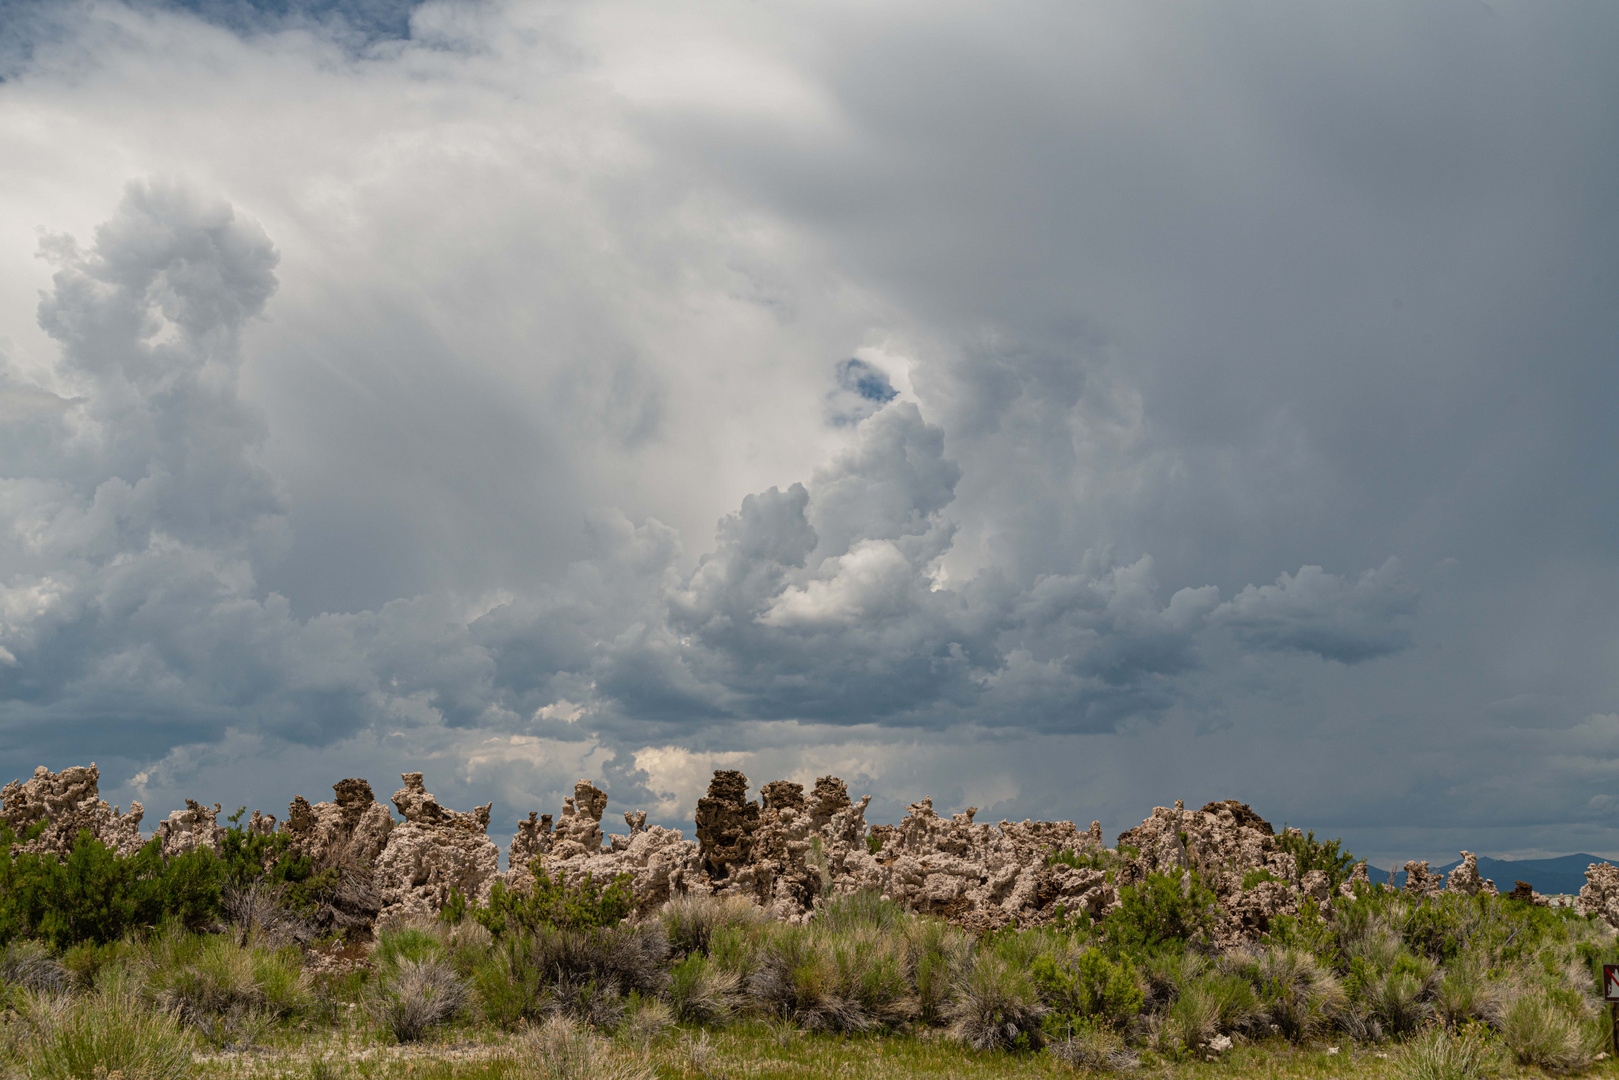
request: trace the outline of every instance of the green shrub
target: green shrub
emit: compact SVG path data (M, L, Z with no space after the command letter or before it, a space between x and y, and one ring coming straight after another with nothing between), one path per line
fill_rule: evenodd
M690 896L670 900L659 910L659 917L665 928L672 949L677 953L708 952L715 932L723 928L758 927L769 919L762 908L747 899L736 897Z
M445 961L437 959L418 960L401 959L379 970L368 988L366 1007L371 1016L402 1043L419 1040L429 1028L452 1018L466 999L467 985Z
M1208 941L1217 907L1214 893L1201 885L1196 874L1188 873L1185 878L1152 872L1141 885L1120 889L1121 906L1105 919L1103 931L1110 946L1116 951L1139 956L1167 944L1182 944Z
M668 996L676 1021L703 1025L724 1023L732 1016L739 996L740 980L736 973L722 968L700 952L691 952L671 969Z
M484 1017L496 1025L509 1029L517 1027L521 1022L540 1019L548 999L545 974L528 962L530 942L526 938L509 937L501 941L475 964L469 978L471 993Z
M518 1076L535 1080L654 1080L653 1070L636 1057L616 1052L604 1039L559 1016L527 1030L519 1041Z
M1069 1030L1076 1022L1091 1021L1116 1027L1124 1025L1141 1011L1143 994L1132 966L1127 959L1113 964L1099 949L1089 948L1070 958L1060 958L1048 953L1037 957L1030 966L1030 971L1044 1001L1052 1010L1045 1020L1046 1031L1055 1033Z
M1347 997L1337 977L1308 950L1279 946L1264 951L1249 961L1229 965L1253 984L1265 1014L1283 1036L1294 1041L1303 1041L1324 1033L1343 1012L1347 1004Z
M443 959L446 955L446 946L435 925L423 921L396 924L379 930L371 955L373 962L382 965L394 964L401 960L420 962Z
M766 1011L790 1018L809 1030L861 1031L900 1023L913 1017L919 1009L911 984L911 949L904 934L856 923L844 931L829 930L813 923L807 927L783 927L767 936L748 984L751 995Z
M1241 887L1244 891L1251 890L1263 882L1275 882L1279 880L1268 869L1251 869L1243 876Z
M861 890L833 898L815 912L814 923L819 928L833 933L865 928L893 931L910 919L910 914L904 906L873 890Z
M10 828L0 824L0 944L20 938L38 938L59 951L84 942L103 944L117 940L133 930L152 928L169 919L196 930L220 918L223 877L222 865L210 851L201 849L164 861L159 840L152 840L131 857L123 857L82 830L65 860L37 853L13 853L15 837Z
M553 880L536 861L532 867L534 882L528 890L513 890L496 881L488 905L470 907L470 915L497 937L510 933L532 933L544 929L586 929L617 925L635 909L635 903L629 874L622 874L606 885L595 882L589 873L571 883L563 871Z
M948 1001L953 973L959 969L969 955L971 947L970 939L962 930L940 919L924 917L911 920L903 927L910 973L918 1014L924 1022L931 1024L939 1022Z
M1341 840L1317 841L1312 830L1301 835L1292 833L1284 826L1282 834L1276 837L1277 846L1294 857L1300 877L1314 870L1319 870L1327 873L1332 891L1336 893L1338 886L1348 879L1356 863L1355 857L1341 850Z
M71 976L68 970L42 943L35 941L14 941L0 948L0 993L8 989L19 989L35 993L62 993L69 988Z
M1210 970L1184 986L1165 1015L1166 1029L1188 1047L1204 1046L1217 1034L1246 1029L1263 1015L1261 1004L1250 983L1239 976Z
M1080 1026L1048 1044L1047 1051L1055 1058L1074 1068L1095 1072L1116 1072L1135 1067L1137 1058L1130 1054L1121 1035L1112 1028Z
M94 994L74 998L41 1022L41 1028L26 1052L26 1072L30 1080L100 1080L111 1075L120 1075L126 1080L179 1080L190 1071L192 1047L187 1033L172 1016L143 1007L140 1002L120 995Z

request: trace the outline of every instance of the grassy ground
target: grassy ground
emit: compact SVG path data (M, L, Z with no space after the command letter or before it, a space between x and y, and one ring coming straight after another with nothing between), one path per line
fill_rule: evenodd
M645 1045L614 1042L612 1056L630 1071L661 1080L811 1080L844 1077L866 1080L906 1080L944 1077L953 1080L994 1080L1088 1075L1046 1055L972 1051L930 1032L919 1036L809 1034L754 1021L719 1031L674 1028ZM354 1033L238 1053L198 1057L192 1076L239 1080L526 1080L532 1076L527 1050L518 1040L492 1032L469 1040L467 1032L442 1031L438 1040L409 1046L385 1045ZM1148 1058L1124 1075L1182 1080L1225 1080L1236 1077L1270 1080L1330 1080L1337 1077L1377 1080L1400 1075L1400 1047L1375 1048L1345 1045L1332 1054L1326 1044L1306 1048L1275 1039L1259 1044L1239 1044L1223 1055L1172 1062ZM1543 1078L1554 1074L1501 1062L1500 1078ZM1584 1075L1600 1078L1619 1077L1619 1067L1609 1058Z

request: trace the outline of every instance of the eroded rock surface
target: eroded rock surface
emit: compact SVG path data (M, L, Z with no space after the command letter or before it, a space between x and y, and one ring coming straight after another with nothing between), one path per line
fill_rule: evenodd
M1601 918L1611 927L1619 929L1619 868L1608 862L1589 864L1585 873L1586 883L1581 889L1575 903L1576 910L1583 916ZM1516 889L1512 895L1517 896Z
M1479 875L1477 857L1473 852L1461 851L1462 862L1447 875L1445 885L1446 890L1472 896L1482 893L1493 896L1498 894L1493 882Z
M216 823L221 806L216 802L211 809L192 799L186 799L186 809L171 812L167 819L159 824L153 836L160 841L163 857L170 858L204 848L218 855L226 830Z
M348 777L333 785L334 800L311 804L300 795L290 802L287 820L279 827L289 838L291 852L310 858L314 871L338 870L338 887L321 911L320 923L325 930L354 930L370 926L384 904L375 881L375 868L396 823L386 807L377 801L367 780ZM273 817L262 819L273 825Z
M699 800L695 813L696 834L703 870L712 881L721 882L728 878L734 868L750 865L752 858L753 835L759 825L760 807L747 798L747 779L741 772L732 770L717 770L706 795Z
M80 831L87 829L95 839L125 856L137 852L145 841L138 828L144 813L141 803L133 801L127 814L98 797L99 768L93 763L88 766L73 766L55 774L40 765L28 781L13 781L0 790L0 821L7 823L19 838L25 830L42 822L48 822L39 836L29 843L17 846L18 851L64 856L70 851Z
M444 808L425 788L422 772L401 774L405 786L396 792L391 800L406 820L394 824L375 864L374 879L382 906L376 922L383 925L409 916L434 916L456 891L468 899L486 903L498 869L498 848L487 835L492 803L464 813Z

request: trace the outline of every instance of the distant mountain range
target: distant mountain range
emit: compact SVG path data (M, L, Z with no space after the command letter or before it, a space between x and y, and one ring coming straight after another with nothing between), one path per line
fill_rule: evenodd
M1510 891L1518 880L1528 882L1534 890L1543 894L1577 894L1585 882L1585 871L1589 864L1613 860L1582 853L1544 859L1514 860L1500 860L1479 856L1478 869L1481 877L1493 880L1500 892ZM1368 876L1375 882L1387 882L1389 871L1368 865ZM1459 860L1431 870L1437 874L1447 874L1461 864ZM1395 884L1403 887L1406 875L1402 868L1395 875Z

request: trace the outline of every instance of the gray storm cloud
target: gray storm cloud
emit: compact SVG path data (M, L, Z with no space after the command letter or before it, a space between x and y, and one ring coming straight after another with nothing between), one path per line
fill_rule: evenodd
M503 602L471 621L456 621L452 596L402 598L373 611L297 620L282 597L257 586L257 564L274 558L287 524L275 482L252 457L267 432L238 394L242 334L275 292L276 250L261 228L179 183L136 182L87 250L62 237L49 245L60 265L38 318L62 351L57 373L73 398L8 382L14 409L28 410L39 446L13 460L56 461L58 468L8 479L4 680L15 736L39 747L85 739L207 741L234 727L316 746L425 713L448 725L530 730L529 718L569 694L591 723L624 742L644 737L647 724L677 740L714 721L776 720L942 726L965 722L1093 733L1169 706L1176 676L1198 667L1195 639L1211 616L1255 648L1294 648L1357 661L1402 647L1394 621L1408 608L1383 600L1380 570L1351 586L1312 567L1219 605L1215 587L1183 589L1161 603L1148 558L1071 575L1041 574L1025 588L994 567L954 586L938 577L955 529L947 516L962 469L945 455L945 433L909 401L889 401L860 423L856 441L804 482L751 495L718 525L715 547L682 573L678 538L654 520L636 526L611 513L597 523L599 555L575 565L553 589Z
M1619 849L1615 746L1619 413L1619 220L1607 194L1619 187L1617 16L1605 9L1443 2L1422 7L1230 6L1188 14L1149 4L685 5L368 0L0 3L0 764L10 775L93 756L151 807L238 790L268 807L334 776L426 768L447 800L496 798L498 818L546 809L582 774L676 822L715 766L809 779L834 769L896 806L930 792L944 804L1132 825L1155 803L1234 796L1380 857Z

